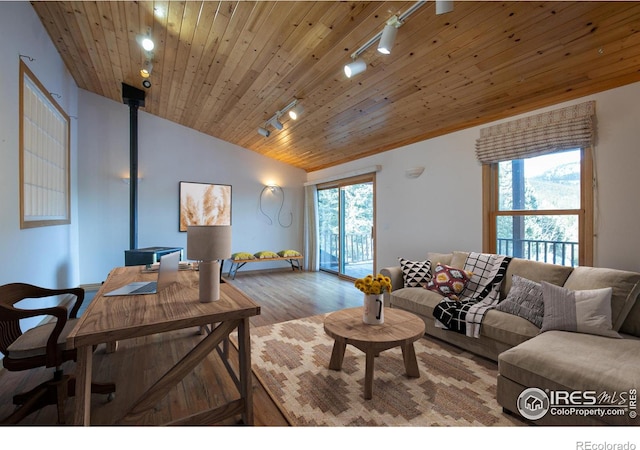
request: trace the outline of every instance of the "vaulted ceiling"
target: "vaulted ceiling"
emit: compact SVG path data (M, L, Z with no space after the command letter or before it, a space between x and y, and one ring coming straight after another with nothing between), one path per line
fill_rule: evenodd
M433 0L418 8L400 27L390 56L376 52L377 43L362 53L368 70L349 79L344 75L343 66L352 60L350 55L380 31L387 20L408 10L416 2L256 1L126 1L31 2L79 87L121 103L123 82L146 91L144 111L309 171L328 167L418 141L619 86L640 80L640 2L455 1L453 12L437 15ZM296 122L283 115L284 128L265 137L257 133L258 127L297 97L306 110ZM151 88L142 88L140 70L147 57L135 39L149 29L156 45L152 57Z

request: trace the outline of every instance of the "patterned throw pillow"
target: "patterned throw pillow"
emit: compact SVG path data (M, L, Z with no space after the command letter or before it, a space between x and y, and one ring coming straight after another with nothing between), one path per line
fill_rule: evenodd
M612 287L598 289L573 291L565 288L553 285L543 281L541 284L543 292L544 309L543 324L540 332L556 330L575 332L618 338L622 338L617 332L612 329L611 307Z
M403 275L404 287L423 287L431 278L431 263L429 260L423 261L411 261L400 257L399 260Z
M297 251L293 250L292 250L283 250L277 253L281 257L297 257L302 255Z
M433 278L427 283L426 288L438 293L443 296L453 300L459 300L458 296L465 288L473 275L473 272L468 271L461 269L438 263L433 274Z
M544 310L543 294L541 284L517 275L513 275L511 287L507 296L495 309L504 312L521 317L533 323L536 327L541 328L543 320Z
M255 253L254 256L259 259L275 258L279 257L277 256L279 255L272 251L262 251Z

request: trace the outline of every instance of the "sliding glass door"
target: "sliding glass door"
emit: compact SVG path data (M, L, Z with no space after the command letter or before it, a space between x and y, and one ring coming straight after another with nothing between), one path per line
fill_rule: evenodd
M374 238L374 175L369 175L354 179L325 184L318 187L318 211L320 247L320 269L351 278L360 278L374 272L375 251Z

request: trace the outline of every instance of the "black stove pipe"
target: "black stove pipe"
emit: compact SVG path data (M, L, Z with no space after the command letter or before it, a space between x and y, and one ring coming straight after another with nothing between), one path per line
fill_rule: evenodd
M123 83L122 85L123 91L123 102L129 106L130 138L130 218L129 222L130 226L129 238L130 242L130 250L137 249L138 211L138 114L138 110L140 106L144 107L145 92L141 90Z

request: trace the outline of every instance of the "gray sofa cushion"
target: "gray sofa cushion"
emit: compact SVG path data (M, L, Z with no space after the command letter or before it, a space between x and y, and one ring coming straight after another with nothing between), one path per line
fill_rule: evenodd
M512 276L515 275L537 282L545 281L554 285L563 286L567 279L574 269L567 266L563 266L541 262L528 260L517 258L513 258L509 264L506 276L501 287L501 298L505 298L510 290L512 282Z
M537 335L541 331L536 326L521 317L495 310L490 310L485 315L481 329L481 337L485 337L513 346L517 345ZM421 288L403 288L391 293L391 305L417 314L430 323L434 323L433 310L443 297L434 292ZM462 336L454 331L446 331L446 333Z
M563 287L573 290L582 290L595 289L609 287L613 288L611 304L613 329L617 331L630 332L621 329L622 325L636 302L635 295L629 295L633 292L637 293L637 288L636 284L640 282L640 273L631 272L613 269L586 267L576 267L566 281ZM640 323L637 319L633 325L635 331L630 334L640 335Z
M557 389L562 387L577 390L606 390L609 394L625 392L640 385L640 374L637 357L640 352L640 340L635 338L617 339L593 335L560 331L549 331L504 352L499 355L499 374L524 386L531 387Z
M404 288L391 292L391 305L425 317L429 320L436 321L433 317L433 309L443 298L442 296L432 291L422 288Z
M432 268L439 262L442 264L449 265L451 264L451 260L453 256L453 253L445 253L427 252L427 259L431 261Z
M468 255L469 257L469 252L458 251L454 251L453 254L450 265L453 267L460 268L460 269L464 268Z

